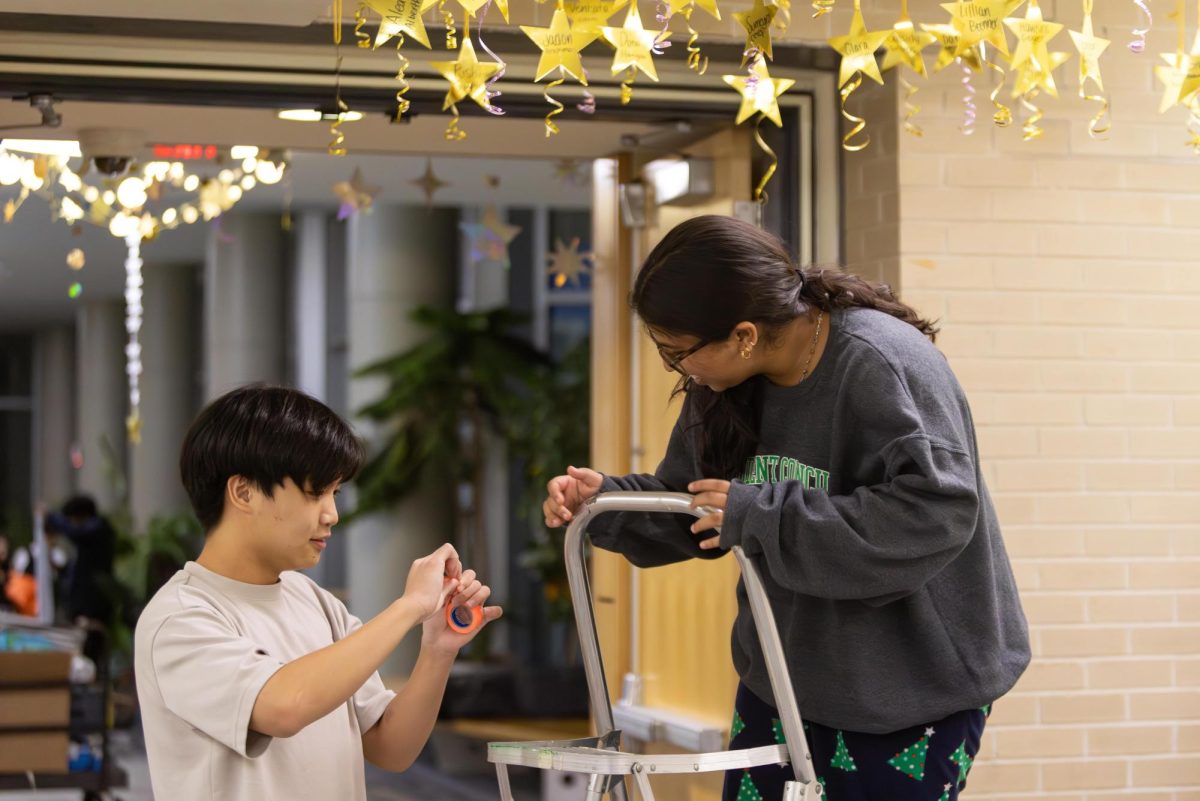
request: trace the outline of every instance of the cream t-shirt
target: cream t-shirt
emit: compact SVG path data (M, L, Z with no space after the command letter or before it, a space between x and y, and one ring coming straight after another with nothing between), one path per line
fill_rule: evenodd
M290 738L273 738L249 730L250 715L260 689L280 666L331 644L362 625L338 600L301 573L286 571L274 585L245 584L219 575L191 561L154 595L139 619L135 637L135 673L154 796L169 801L366 801L362 737L380 718L394 696L375 674L343 705Z

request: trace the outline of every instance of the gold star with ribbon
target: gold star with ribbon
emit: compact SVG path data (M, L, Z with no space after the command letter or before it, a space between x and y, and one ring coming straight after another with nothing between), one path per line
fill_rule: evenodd
M422 15L430 8L437 4L438 0L364 0L365 4L381 16L381 22L374 44L376 48L396 36L408 36L430 49L430 44Z
M961 56L965 51L981 42L989 43L1007 56L1009 52L1002 22L1010 11L1020 5L1021 0L1015 3L1011 0L958 0L957 2L943 3L942 7L951 15L951 23L960 33L957 56Z
M917 30L911 19L904 15L893 27L884 43L885 52L882 59L881 70L885 72L899 65L906 66L922 77L927 76L927 71L921 52L927 47L937 41L937 37L925 30Z
M1011 69L1018 72L1032 68L1035 72L1048 74L1052 72L1051 59L1048 48L1049 43L1064 28L1062 24L1045 21L1037 0L1029 0L1025 18L1008 18L1003 21L1016 35L1018 43L1010 61Z
M735 12L733 16L746 32L745 44L744 49L748 51L757 51L765 54L768 59L773 59L771 36L771 24L778 11L778 7L765 5L762 0L754 0L753 6L745 12Z
M548 28L521 26L521 30L542 50L535 74L535 81L540 81L559 67L582 84L587 85L581 61L580 51L598 37L599 31L577 31L573 29L565 11L561 8L556 8Z
M501 65L497 63L482 63L478 61L472 41L469 36L463 36L458 59L452 62L431 62L431 66L450 83L450 88L444 99L443 110L468 97L487 110L491 105L487 93L487 82L500 70Z
M1110 44L1110 40L1096 37L1093 31L1092 17L1089 12L1085 17L1081 31L1068 31L1071 38L1079 54L1080 64L1080 83L1082 84L1089 79L1094 80L1098 88L1103 92L1103 86L1099 59Z
M1188 106L1200 91L1200 30L1199 28L1191 50L1189 54L1178 53L1173 57L1165 53L1163 57L1171 67L1178 71L1180 78L1180 89L1177 104Z
M694 6L700 8L717 20L721 20L721 16L717 0L677 0L674 2L668 2L668 16L672 16L677 13L683 13Z
M627 4L631 0L565 0L564 9L571 24L572 30L577 33L595 33L599 36L601 28L607 25L608 21L613 15Z
M971 46L959 53L961 37L960 32L951 24L922 24L922 28L935 37L940 47L937 59L933 68L935 73L954 63L956 59L961 58L963 62L977 72L982 69L983 57L978 44Z
M431 159L427 159L426 167L424 173L417 179L410 181L410 183L420 188L425 198L427 205L432 205L435 193L449 184L441 180L434 174Z
M1057 97L1057 87L1053 79L1053 71L1071 59L1070 53L1059 51L1053 51L1048 54L1048 69L1038 71L1031 68L1018 71L1013 90L1012 97L1018 98L1036 88L1043 90L1052 96Z
M777 99L796 82L791 79L775 79L770 77L764 58L760 55L752 64L749 75L738 75L734 74L722 76L724 82L737 90L743 99L736 118L736 124L740 124L757 112L762 114L778 126L782 125Z
M612 64L612 74L616 75L629 68L635 67L657 82L658 78L650 49L655 45L657 33L653 31L647 31L643 26L635 0L630 5L624 24L619 28L607 26L600 28L604 39L617 49Z
M582 285L581 275L592 272L592 267L587 263L592 259L592 254L578 251L580 239L576 237L571 239L570 244L564 244L561 239L557 239L554 251L547 256L549 261L547 272L554 279L553 283L556 288L561 288L570 283L574 283L578 286Z
M858 72L881 84L883 80L874 53L892 34L892 30L867 31L860 8L856 5L849 33L844 36L834 37L829 40L830 45L842 55L838 87L846 85Z

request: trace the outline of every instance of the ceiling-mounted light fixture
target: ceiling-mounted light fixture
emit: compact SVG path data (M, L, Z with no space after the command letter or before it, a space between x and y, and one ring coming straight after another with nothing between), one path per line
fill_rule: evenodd
M277 112L277 117L282 120L304 122L336 121L340 118L347 122L359 121L364 117L361 112L351 110L345 112L325 111L318 109L309 109L301 108L281 110Z
M0 146L5 150L32 154L58 156L66 158L74 158L82 156L79 142L74 140L26 139L4 138L0 142Z

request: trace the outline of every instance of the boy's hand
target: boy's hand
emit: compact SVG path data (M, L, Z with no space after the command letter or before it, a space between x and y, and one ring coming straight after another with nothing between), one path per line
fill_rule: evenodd
M440 613L449 596L464 587L461 561L453 546L447 543L431 554L414 561L408 575L402 600L407 600L414 608L422 621L427 620L436 613Z
M543 504L545 523L548 527L555 528L571 520L573 516L585 502L599 492L603 479L601 474L588 468L568 467L567 475L558 476L550 480L547 485L547 498Z
M456 605L469 608L482 607L484 620L480 627L469 634L462 634L449 628L443 611L424 620L422 635L422 649L429 649L436 653L453 656L462 648L473 640L482 628L502 615L502 609L498 606L483 606L491 592L490 587L481 584L473 570L466 570L461 577L462 589L451 595L449 600Z

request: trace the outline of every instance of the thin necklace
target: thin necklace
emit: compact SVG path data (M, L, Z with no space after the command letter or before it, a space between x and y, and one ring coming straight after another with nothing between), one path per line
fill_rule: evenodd
M820 336L823 316L823 310L821 310L818 315L815 332L802 373L798 383L803 381L808 377L811 365Z

